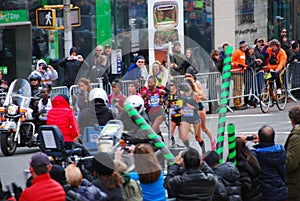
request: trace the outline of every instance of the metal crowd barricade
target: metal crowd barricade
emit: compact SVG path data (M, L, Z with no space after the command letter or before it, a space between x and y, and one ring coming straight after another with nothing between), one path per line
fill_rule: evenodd
M57 87L53 87L51 91L51 95L50 96L52 100L53 98L53 97L57 96L55 95L63 94L67 95L69 98L69 91L68 87L64 86L61 86Z
M292 100L296 102L299 101L296 99L300 99L300 62L299 62L292 64L288 64L286 68L287 68L286 73L286 83L288 91L289 96Z
M111 88L111 84L110 83L104 84L101 79L100 81L99 79L99 83L90 83L90 84L93 90L93 88L102 88L106 91L107 95L111 94L112 90ZM72 105L76 104L74 103L73 103L78 93L79 89L78 85L72 85L70 88L70 95L69 93L70 103Z
M259 99L259 93L260 93L258 88L257 75L255 69L250 68L252 69L246 69L242 71L239 69L235 69L231 70L231 79L230 90L229 99L234 99L232 100L234 101L229 103L230 106L234 105L235 100L237 104L241 105L245 104L247 99L250 101L256 101L254 100L255 98L258 103Z
M140 91L140 89L144 86L146 81L144 80L124 80L126 81L122 81L122 94L125 94L123 95L128 96L129 94L128 88L129 84L136 83L138 83L139 87L137 90L139 93Z

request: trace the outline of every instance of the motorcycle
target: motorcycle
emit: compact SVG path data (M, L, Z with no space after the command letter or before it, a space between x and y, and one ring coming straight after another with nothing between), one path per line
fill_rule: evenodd
M0 117L2 121L0 128L1 149L2 153L6 156L12 156L16 151L17 147L31 147L38 146L38 142L36 138L37 137L35 124L33 123L32 110L29 106L31 101L31 89L30 85L27 80L19 78L13 81L10 86L4 102L3 107L0 107Z

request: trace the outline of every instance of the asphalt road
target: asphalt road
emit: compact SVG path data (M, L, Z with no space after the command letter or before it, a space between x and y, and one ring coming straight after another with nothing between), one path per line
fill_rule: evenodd
M276 134L276 142L283 145L291 129L291 125L288 116L288 110L293 106L300 103L289 102L287 108L283 111L279 111L276 106L270 109L269 113L263 114L259 108L253 109L249 109L241 111L234 111L233 113L227 112L227 124L232 122L235 126L236 135L257 133L258 129L265 124L272 126L275 130ZM38 151L38 148L19 148L14 156L10 157L5 157L0 151L0 178L4 186L10 184L11 182L15 182L23 188L25 187L24 170L29 167L29 160L32 154ZM218 114L207 114L207 126L211 129L212 133L216 136L217 131L218 119ZM205 140L207 150L211 149L210 148L210 144L208 138L203 132L202 135ZM198 144L197 144L194 139L192 135L191 138L190 145L199 148ZM177 142L181 145L180 139L176 137Z

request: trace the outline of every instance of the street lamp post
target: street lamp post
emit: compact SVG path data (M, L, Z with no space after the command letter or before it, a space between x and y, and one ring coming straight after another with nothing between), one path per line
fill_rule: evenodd
M69 50L71 49L72 45L72 30L70 18L71 11L70 4L70 0L65 0L63 1L64 7L64 39L65 55L66 57L69 56Z

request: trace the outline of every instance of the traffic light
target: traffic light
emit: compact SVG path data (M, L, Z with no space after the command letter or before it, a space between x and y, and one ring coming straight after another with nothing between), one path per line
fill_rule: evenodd
M81 23L80 8L78 7L75 7L71 8L70 18L71 24L72 27L79 26L81 25Z
M51 28L56 27L56 10L54 9L44 9L40 8L36 10L36 23L37 27L42 28Z

